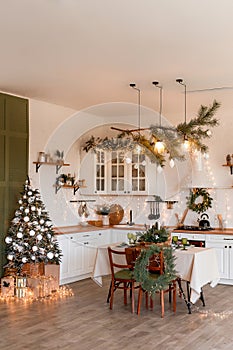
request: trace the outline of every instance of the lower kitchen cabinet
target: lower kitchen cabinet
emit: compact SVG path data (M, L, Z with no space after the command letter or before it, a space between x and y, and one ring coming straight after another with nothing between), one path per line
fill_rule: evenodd
M220 283L233 285L233 237L231 236L215 235L207 235L206 240L206 247L213 248L215 248L217 256L218 263L220 276Z
M128 230L105 229L107 230L96 230L96 231L68 234L57 235L56 237L58 241L60 249L62 250L62 261L60 267L60 284L70 283L86 278L90 277L93 270L96 254L97 248L102 245L105 245L120 242L128 242L127 236Z

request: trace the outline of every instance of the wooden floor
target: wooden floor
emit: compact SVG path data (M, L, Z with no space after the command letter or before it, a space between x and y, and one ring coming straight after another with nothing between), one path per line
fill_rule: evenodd
M130 302L128 306L123 305L122 291L118 291L112 312L106 302L109 280L106 278L102 289L90 279L68 285L73 288L74 296L52 302L47 302L38 301L28 305L22 302L0 303L0 349L9 350L71 349L84 350L146 349L150 350L154 349L165 350L184 349L188 350L233 349L233 286L219 285L213 289L207 285L204 289L206 305L204 309L199 301L193 308L193 313L189 315L183 300L178 297L176 315L171 311L168 302L166 302L165 317L161 320L159 303L153 310L146 310L143 305L139 318L136 314L130 314Z

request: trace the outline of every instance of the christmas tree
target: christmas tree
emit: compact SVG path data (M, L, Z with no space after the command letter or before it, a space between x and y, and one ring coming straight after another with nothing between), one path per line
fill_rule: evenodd
M5 240L6 244L6 251L8 263L5 267L16 268L19 273L22 267L25 263L37 263L39 262L59 264L60 263L62 254L55 236L50 219L43 203L38 189L33 189L30 184L30 180L26 180L24 187L24 191L21 193L21 197L18 202L20 207L15 212L15 216L12 221Z

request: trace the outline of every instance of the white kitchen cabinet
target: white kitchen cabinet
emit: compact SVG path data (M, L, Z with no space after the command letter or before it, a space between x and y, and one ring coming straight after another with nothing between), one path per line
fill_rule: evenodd
M63 255L61 264L60 269L60 284L70 283L86 278L90 277L93 270L96 255L97 247L99 246L106 245L119 242L128 242L127 233L130 232L137 232L130 230L105 229L107 230L99 230L88 232L80 232L69 234L63 234L57 236L58 243Z
M96 231L80 233L66 234L57 236L58 242L63 255L62 258L60 274L60 284L69 283L88 277L89 277L93 269L96 253L97 246L106 244L111 243L111 230L100 230Z
M231 236L215 235L207 235L206 238L206 247L213 248L215 248L217 256L218 263L220 276L220 283L227 284L233 284L233 237Z
M82 190L82 194L118 194L127 195L132 194L136 195L141 194L148 194L148 177L147 170L149 163L145 155L140 153L134 152L116 151L108 152L99 150L95 154L91 153L83 160L79 178L85 178L87 188Z
M62 276L62 278L67 278L69 275L68 271L69 267L69 242L68 235L64 234L56 236L57 242L58 240L59 248L60 248L62 252L62 256L60 266L60 276Z

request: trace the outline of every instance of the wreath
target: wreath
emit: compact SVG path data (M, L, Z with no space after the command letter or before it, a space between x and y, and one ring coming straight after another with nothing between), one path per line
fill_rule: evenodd
M166 289L169 284L176 278L175 263L174 264L175 258L173 255L171 247L160 246L153 244L147 249L143 249L140 254L135 263L134 273L134 277L137 282L140 282L143 289L151 294L153 294L158 291ZM159 275L157 279L150 278L150 274L147 267L148 267L150 257L154 254L158 254L163 249L164 259L164 274Z
M185 197L187 198L187 207L193 211L197 212L199 214L206 211L208 209L212 207L212 202L213 198L211 198L209 192L202 188L196 188L192 190L190 190L190 194L189 197ZM202 197L202 202L196 203L196 201L198 197Z

